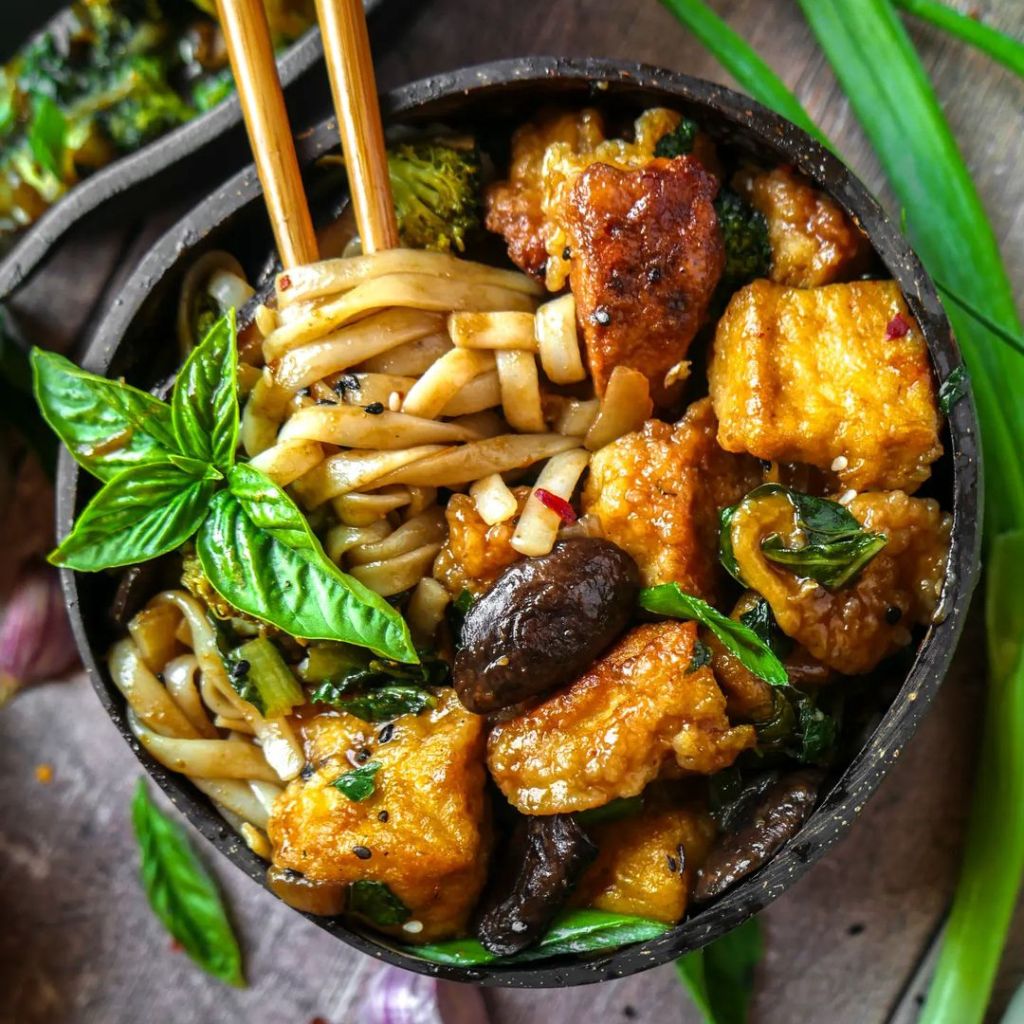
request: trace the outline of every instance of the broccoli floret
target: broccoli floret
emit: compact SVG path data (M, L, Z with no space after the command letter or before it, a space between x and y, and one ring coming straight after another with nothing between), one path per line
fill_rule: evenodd
M688 154L692 152L699 129L696 122L687 118L683 118L675 129L660 138L655 146L654 155L658 157L672 158Z
M475 150L464 150L437 143L418 143L397 146L388 152L389 171L400 235L405 246L448 252L453 248L464 251L466 234L479 226L479 156Z
M768 276L771 264L771 250L768 234L768 226L764 216L729 189L722 189L714 204L725 247L726 260L725 267L718 289L718 297L722 305L734 291L756 278Z

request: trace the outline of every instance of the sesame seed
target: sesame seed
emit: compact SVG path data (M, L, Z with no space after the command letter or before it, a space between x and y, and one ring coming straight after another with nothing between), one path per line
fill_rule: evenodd
M848 506L857 495L857 491L853 489L849 489L842 494L838 499L839 505Z
M245 676L249 671L251 666L249 661L245 659L239 659L232 664L230 671L232 678L239 679Z
M608 326L611 322L611 315L607 308L601 306L596 309L592 315L592 320L600 326Z
M423 922L416 920L411 920L402 925L404 930L411 934L419 934L423 929Z
M848 458L843 455L838 455L833 461L830 468L834 472L840 472L846 469L849 464Z
M352 851L359 859L366 860L370 859L372 856L372 851L366 846L361 845L353 847Z
M381 415L384 411L384 404L378 401L367 405L363 408L365 412L372 415Z
M378 735L378 742L382 744L389 742L393 738L395 729L394 723L389 722L382 727Z
M389 394L388 401L388 409L393 412L397 412L400 411L402 403L402 393L398 391L393 391Z
M571 259L571 249L569 246L565 246L562 252L562 260L567 261Z
M387 810L381 810L377 815L379 822L386 823L389 819L389 814Z

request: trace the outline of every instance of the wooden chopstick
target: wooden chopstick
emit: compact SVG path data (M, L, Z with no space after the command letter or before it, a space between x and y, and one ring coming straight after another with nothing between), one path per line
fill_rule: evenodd
M315 0L348 177L349 187L363 251L369 253L396 247L399 242L387 164L387 159L365 14L361 0Z
M318 248L301 176L274 56L266 14L261 0L217 0L218 15L226 41L231 65L251 146L282 264L286 268L317 261Z

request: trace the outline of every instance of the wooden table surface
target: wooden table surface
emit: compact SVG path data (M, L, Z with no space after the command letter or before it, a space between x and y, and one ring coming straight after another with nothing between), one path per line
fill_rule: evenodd
M0 1023L80 1022L103 1024L305 1024L317 1015L334 1024L360 1021L359 992L375 965L292 913L211 852L207 858L228 895L244 945L250 989L235 992L209 980L178 953L149 911L136 880L136 860L127 804L140 767L110 724L83 678L31 690L0 713ZM983 690L982 634L976 613L952 671L928 720L842 844L762 915L767 940L752 1019L761 1024L869 1024L913 1021L923 975L920 965L943 917L955 877ZM640 60L726 82L730 80L655 0L517 0L516 4L463 0L392 0L390 11L373 26L382 87L463 64L522 54L595 55ZM1024 296L1024 84L983 57L932 30L913 31L992 218L1019 295ZM887 199L878 166L793 0L720 0L715 5L781 74L869 185ZM669 965L638 977L559 993L489 991L485 996L497 1024L569 1019L664 1024L698 1021ZM1024 923L1018 922L1001 974L994 1010L1024 977ZM976 0L968 5L988 15L992 24L1024 37L1022 0ZM52 783L37 782L34 768L44 762L54 766Z

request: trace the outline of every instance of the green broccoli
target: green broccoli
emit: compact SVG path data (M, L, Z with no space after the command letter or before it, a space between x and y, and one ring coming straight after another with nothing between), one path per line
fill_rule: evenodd
M453 248L464 251L466 234L479 226L479 156L475 149L462 150L433 141L396 146L388 153L389 171L400 235L405 246L448 252Z
M768 276L771 264L771 250L768 234L768 225L763 215L754 209L730 189L723 188L714 203L724 243L726 257L725 268L717 290L713 305L722 309L733 292L756 278Z
M692 153L699 128L696 122L687 118L683 118L675 129L660 138L655 147L654 153L655 157L661 157L672 158Z

